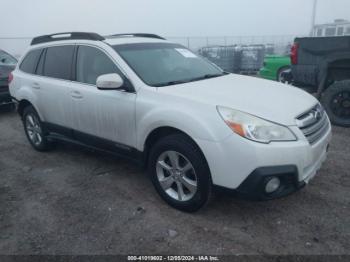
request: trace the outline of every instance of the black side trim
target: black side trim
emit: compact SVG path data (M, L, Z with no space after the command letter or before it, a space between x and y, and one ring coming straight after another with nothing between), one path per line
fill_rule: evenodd
M144 162L143 152L141 152L134 148L129 146L112 141L101 138L88 134L71 129L54 124L50 123L44 123L44 128L48 131L47 138L53 140L59 140L71 143L96 150L111 154L133 161L142 166L143 166Z
M73 57L72 62L71 79L73 81L77 81L77 75L76 77L77 71L77 61L79 46L75 46L74 49Z
M50 123L45 122L44 124L43 122L44 129L47 130L47 134L45 135L51 135L51 133L58 134L65 137L65 138L73 140L74 138L74 134L73 130L62 126Z

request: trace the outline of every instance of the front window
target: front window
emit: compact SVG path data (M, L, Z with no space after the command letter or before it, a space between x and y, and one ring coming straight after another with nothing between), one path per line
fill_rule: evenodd
M161 43L140 43L136 44L117 45L113 47L135 72L147 85L160 87L196 81L209 78L221 76L225 74L222 70L209 62L193 53L189 50L182 46L177 44Z
M1 64L4 65L15 65L17 62L17 60L13 57L5 52L1 51L0 52L0 66Z
M85 46L80 46L78 50L77 61L76 80L79 82L94 85L96 85L96 81L99 76L106 74L114 73L118 73L122 76L121 72L119 71L117 67L109 57L105 53L100 50L93 47Z

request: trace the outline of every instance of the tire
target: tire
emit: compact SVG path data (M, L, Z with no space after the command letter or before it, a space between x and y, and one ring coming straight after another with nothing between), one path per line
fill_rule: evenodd
M332 124L339 126L346 127L350 127L350 80L343 81L337 82L332 85L324 92L322 96L321 101L329 117Z
M29 106L24 109L23 113L23 117L22 119L26 136L30 143L34 149L40 152L44 152L50 150L52 146L52 144L47 140L46 135L47 133L42 123L38 114L35 109L31 106Z
M198 147L191 139L184 135L180 134L175 134L160 139L152 148L149 156L148 167L148 172L152 182L160 196L171 206L182 211L189 212L195 212L204 206L210 200L212 185L210 172L206 161L201 151ZM179 159L175 162L174 159ZM170 156L173 160L172 162Z
M281 68L280 68L277 73L276 79L278 82L285 83L289 83L283 78L282 74L287 71L291 69L291 67L290 66L286 66Z

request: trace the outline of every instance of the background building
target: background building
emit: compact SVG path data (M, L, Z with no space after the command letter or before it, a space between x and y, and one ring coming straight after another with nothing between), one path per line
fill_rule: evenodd
M342 19L337 19L332 23L323 24L315 25L315 26L312 32L312 36L316 37L339 36L350 35L350 21Z

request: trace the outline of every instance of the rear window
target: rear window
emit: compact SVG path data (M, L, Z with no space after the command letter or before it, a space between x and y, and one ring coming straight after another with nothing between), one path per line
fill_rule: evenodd
M59 46L55 47L51 47L47 48L45 62L44 71L44 75L50 77L61 79L70 80L71 78L71 74L73 58L74 50L74 46Z
M35 72L36 68L42 49L37 49L29 52L23 60L20 66L20 69L24 72L32 74L36 73Z

